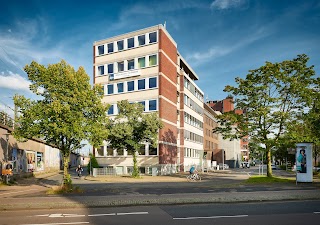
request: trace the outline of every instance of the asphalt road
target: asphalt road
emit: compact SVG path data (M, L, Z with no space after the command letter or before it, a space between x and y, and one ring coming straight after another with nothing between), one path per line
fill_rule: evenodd
M248 225L252 224L267 225L275 225L316 224L320 219L320 201L297 201L295 202L280 202L258 203L209 204L199 205L146 206L138 207L91 208L65 209L61 210L57 209L47 210L31 210L0 212L0 225L69 225L73 224L116 225L130 225L134 224L145 225L182 224L186 225L191 224L213 224L217 225L222 224L231 224Z
M299 184L299 186L295 186L284 184L278 184L277 186L263 185L258 186L242 185L241 183L250 176L258 173L258 167L252 167L248 169L233 169L231 174L215 173L201 174L202 178L202 182L179 182L173 183L167 182L154 183L150 182L144 183L107 183L103 181L95 181L85 180L83 176L80 180L74 169L69 171L72 177L73 184L79 187L85 192L81 195L90 196L104 196L138 194L144 195L153 194L157 195L170 194L186 193L193 194L199 193L238 192L267 191L285 191L286 189L291 190L292 188L306 190L316 189L315 185L309 185ZM59 185L62 180L62 173L42 180L41 182L48 185ZM284 171L274 171L274 175L281 175ZM87 174L85 170L83 174ZM42 196L46 196L43 192Z

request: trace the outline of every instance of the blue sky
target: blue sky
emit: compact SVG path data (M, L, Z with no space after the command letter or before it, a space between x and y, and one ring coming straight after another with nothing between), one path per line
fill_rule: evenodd
M219 100L225 98L228 94L223 92L224 87L229 84L233 85L236 77L245 77L249 69L255 69L263 65L265 61L278 62L296 57L299 54L306 53L310 58L309 65L314 65L318 77L320 70L320 1L311 0L183 0L141 1L143 0L112 1L56 0L52 1L36 0L10 0L1 3L0 14L0 109L9 110L5 105L13 108L12 97L15 93L33 97L28 88L29 83L26 74L22 71L24 66L34 60L45 65L59 62L62 58L76 68L82 65L92 79L92 46L94 41L99 40L166 22L166 26L168 31L178 44L178 50L192 67L199 77L198 85L210 100Z

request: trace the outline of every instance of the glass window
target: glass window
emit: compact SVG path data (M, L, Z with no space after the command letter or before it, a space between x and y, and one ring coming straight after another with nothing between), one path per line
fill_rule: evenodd
M151 78L149 78L149 88L153 88L157 87L157 78L155 77Z
M102 46L98 46L98 55L100 55L104 54L104 45L100 45Z
M124 84L122 83L118 83L117 85L118 93L123 93L124 89Z
M149 145L149 155L157 155L157 148L156 148L151 145Z
M138 150L139 155L145 155L145 145L143 145L139 147L141 148Z
M114 113L114 105L111 105L109 109L108 110L108 115L113 115Z
M145 35L140 35L142 36L138 36L139 47L140 46L145 45Z
M149 103L149 111L152 111L157 110L157 101L155 100L150 100Z
M113 84L109 84L107 88L108 92L108 94L113 94L114 92Z
M107 155L109 156L113 156L113 148L110 147L112 146L107 146Z
M145 89L145 81L143 78L142 80L138 80L138 90L142 90Z
M143 58L138 58L138 68L144 68L145 66L145 57L141 57Z
M141 104L143 105L143 111L145 111L145 101L142 101L138 103Z
M124 61L120 62L118 62L118 72L124 71Z
M123 156L124 154L124 149L117 149L117 155L119 156Z
M157 55L151 55L153 56L149 56L149 66L153 66L157 64Z
M113 74L114 72L114 68L113 64L108 64L108 74Z
M133 48L134 46L134 38L131 38L127 39L128 48Z
M134 69L134 60L128 60L128 70Z
M104 66L98 66L98 75L103 75L104 73Z
M122 40L118 41L117 42L118 51L120 51L124 49L124 41Z
M113 43L110 43L107 45L108 49L108 53L110 53L114 52L114 48Z
M149 43L153 43L157 42L157 32L152 32L154 33L149 33Z
M134 81L128 81L127 84L127 91L134 91Z

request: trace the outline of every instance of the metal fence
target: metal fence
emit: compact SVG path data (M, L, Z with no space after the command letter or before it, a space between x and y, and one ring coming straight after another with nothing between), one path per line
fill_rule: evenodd
M156 165L146 165L139 167L140 174L152 175L153 176L174 174L180 172L180 165L178 164L160 164ZM124 167L116 167L118 166L113 167L109 166L111 167L97 168L93 168L92 170L92 174L94 177L101 176L116 176L127 175L131 175L133 168L132 166Z
M0 111L0 123L9 127L13 128L14 124L14 120L6 113L2 111Z

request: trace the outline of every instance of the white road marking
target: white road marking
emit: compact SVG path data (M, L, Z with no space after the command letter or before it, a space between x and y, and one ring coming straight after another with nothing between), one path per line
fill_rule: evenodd
M93 217L106 216L113 216L117 215L114 213L110 213L112 214L96 214L88 215L89 217Z
M50 214L49 217L54 218L58 218L65 217L61 214Z
M38 190L36 189L30 189L26 190L13 192L8 192L0 194L1 195L6 195L19 193L24 192L32 191L33 190Z
M313 212L316 214L320 214L320 212Z
M71 214L43 214L45 215L40 215L28 216L31 217L44 217L57 218L61 218L66 217L64 218L79 217L84 217L87 215Z
M20 224L23 225L62 225L77 224L87 224L90 222L71 222L69 223L51 223L37 224Z
M72 214L62 214L63 216L68 218L75 217L85 217L86 215Z
M176 218L172 218L175 220L184 220L199 219L208 219L223 218L233 218L244 217L248 217L248 215L235 215L233 216L217 216L201 217L192 217Z
M118 213L116 214L120 216L123 215L139 215L148 214L148 212L131 212L127 213Z

